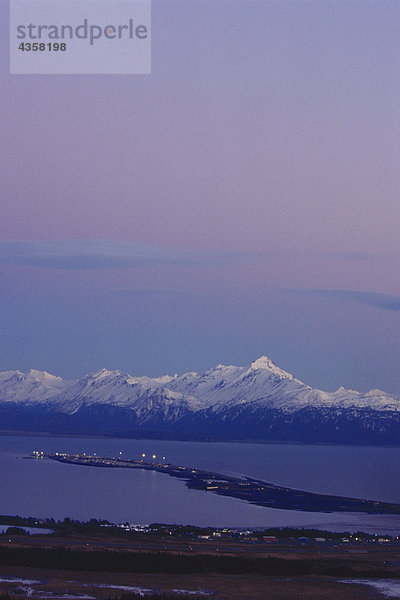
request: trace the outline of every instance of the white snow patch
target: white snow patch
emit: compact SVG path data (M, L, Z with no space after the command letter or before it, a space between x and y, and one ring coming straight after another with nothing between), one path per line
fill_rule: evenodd
M370 579L346 579L344 580L339 580L338 583L355 584L359 584L367 586L372 587L383 594L383 596L393 598L400 598L400 580Z

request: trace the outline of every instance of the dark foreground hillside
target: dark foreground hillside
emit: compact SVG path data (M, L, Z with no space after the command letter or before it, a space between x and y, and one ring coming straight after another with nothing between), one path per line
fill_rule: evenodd
M49 536L24 536L19 532L0 536L0 593L10 594L3 600L33 598L90 598L96 600L136 600L139 596L155 600L166 600L210 598L216 600L314 600L322 598L326 600L370 600L375 597L372 585L400 586L400 545L397 539L381 540L376 536L350 536L350 540L329 532L281 531L274 532L288 537L267 541L262 536L245 540L213 537L204 539L188 528L159 526L147 534L130 534L114 529L105 530L93 523L83 525L69 521L55 525L55 533ZM304 533L327 536L323 538L304 537Z

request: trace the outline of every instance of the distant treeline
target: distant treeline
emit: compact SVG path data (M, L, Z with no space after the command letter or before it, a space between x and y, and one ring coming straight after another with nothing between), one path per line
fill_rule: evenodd
M173 594L167 594L160 593L150 594L146 593L146 600L204 600L204 595L200 596L193 594L188 595L183 593L179 593L179 595ZM133 593L123 593L125 594L109 597L111 598L103 598L103 600L142 600L144 595ZM0 594L0 600L15 600L15 596L6 593L4 594Z
M40 519L33 517L10 516L0 515L0 524L17 527L48 528L55 529L58 534L67 534L71 532L92 533L100 531L103 536L108 532L114 536L116 532L134 537L141 536L144 532L127 531L108 521L93 518L87 521L74 520L68 517L57 521L53 518ZM351 536L366 540L370 540L379 537L375 534L370 534L360 531L352 534L348 532L334 532L309 528L286 527L282 528L275 527L257 531L252 531L251 535L260 539L264 536L273 536L283 539L304 537L313 538L339 539ZM201 535L212 535L212 533L222 529L213 527L200 527L196 526L158 523L154 523L149 526L145 535L163 533L167 531L179 537L187 537ZM383 536L390 539L390 536Z
M105 524L110 525L110 521L95 519L93 518L87 521L82 521L76 520L66 517L62 520L56 520L53 518L40 519L36 517L28 516L30 517L23 517L16 515L13 516L9 515L0 515L0 523L4 525L10 525L30 527L66 527L73 526L80 527L78 526L87 527L97 527Z
M382 569L360 568L354 569L344 560L339 558L334 561L320 557L316 559L291 559L272 557L252 557L236 555L188 554L165 552L150 552L96 551L73 550L62 547L52 549L42 548L21 548L2 546L0 550L0 563L4 566L16 566L79 571L142 573L164 573L185 574L214 572L224 574L255 574L275 576L318 575L348 577L399 578L399 572Z

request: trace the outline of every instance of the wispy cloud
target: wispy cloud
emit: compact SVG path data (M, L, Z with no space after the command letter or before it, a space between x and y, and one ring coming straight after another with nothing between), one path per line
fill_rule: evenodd
M228 264L240 259L241 254L233 252L207 252L199 253L188 251L173 250L131 241L97 240L70 240L48 241L12 240L0 240L0 263L30 266L54 269L100 269L131 268L147 266L178 265L200 266Z
M350 302L376 307L391 311L400 311L400 296L397 296L388 294L360 291L339 290L331 289L284 289L283 292L299 295L315 296L326 297L337 301Z
M114 294L118 294L123 296L134 297L168 296L181 295L190 293L192 294L195 292L177 288L168 288L136 287L128 287L124 288L117 288L109 290L109 293Z
M40 267L50 269L100 269L133 268L147 266L179 265L198 266L220 266L238 263L254 263L273 260L282 260L291 261L299 259L303 261L318 259L340 261L370 261L377 257L368 254L343 252L335 254L285 249L273 249L265 251L241 251L237 250L217 251L203 251L175 250L133 241L94 239L60 240L53 241L31 240L0 240L0 263Z

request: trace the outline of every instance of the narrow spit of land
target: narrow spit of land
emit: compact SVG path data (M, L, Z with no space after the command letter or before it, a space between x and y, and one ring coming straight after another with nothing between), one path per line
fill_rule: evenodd
M313 512L358 512L374 514L400 514L400 504L330 495L320 494L284 487L249 477L230 476L208 471L182 466L178 466L165 462L147 462L141 459L129 459L104 457L81 454L50 453L34 452L32 458L41 458L55 460L59 462L91 467L143 469L160 472L184 480L188 488L209 491L216 494L237 498L263 507Z

